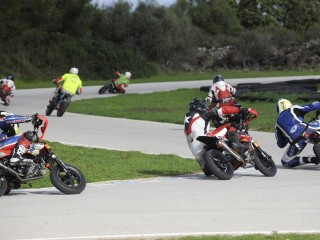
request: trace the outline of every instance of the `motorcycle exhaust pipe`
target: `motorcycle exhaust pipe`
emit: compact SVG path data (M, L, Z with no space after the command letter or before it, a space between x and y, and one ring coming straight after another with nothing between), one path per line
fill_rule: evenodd
M244 163L244 161L242 157L227 145L223 140L219 140L216 145L217 145L218 148L222 148L229 153L239 161L243 163Z
M41 176L42 177L37 177L22 179L18 173L12 169L8 167L1 163L0 162L0 167L13 174L19 181L23 183L26 182L30 181L31 180L35 180L43 177Z

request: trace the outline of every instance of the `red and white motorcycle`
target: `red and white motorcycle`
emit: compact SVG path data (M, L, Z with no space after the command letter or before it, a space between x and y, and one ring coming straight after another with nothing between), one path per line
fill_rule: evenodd
M248 132L248 123L257 117L258 113L253 109L248 108L249 114L243 115L240 113L235 116L230 116L230 119L224 124L203 136L197 137L197 140L205 144L204 151L205 149L205 158L207 169L218 178L222 180L228 180L232 178L234 170L238 169L240 167L246 168L249 164L254 166L259 171L266 176L271 177L276 175L277 168L271 156L264 151ZM230 142L227 136L228 128L235 123L238 125L238 134L241 144L246 147L246 151L239 153L232 149Z

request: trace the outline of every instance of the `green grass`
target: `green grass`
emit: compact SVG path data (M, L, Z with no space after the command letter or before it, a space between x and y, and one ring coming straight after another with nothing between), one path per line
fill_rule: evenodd
M320 75L320 71L256 71L251 71L229 70L219 70L215 71L204 72L182 73L161 73L157 75L146 78L135 78L134 73L130 84L139 83L157 82L180 81L201 80L205 80L212 79L214 75L218 74L222 74L226 79L233 78L241 78L264 77L270 77L293 76L301 76L316 75ZM26 81L21 79L16 79L15 81L17 89L43 88L51 88L55 86L50 81L57 76L52 76L47 79L39 80L30 80ZM83 77L79 74L83 81L83 86L88 86L103 85L112 78L112 72L109 79L100 79L95 80L91 79L86 79Z
M266 235L258 234L235 236L218 236L198 237L188 237L178 238L176 239L185 240L318 240L320 239L320 235L318 234L284 234L272 233L274 234Z
M184 114L188 111L189 103L193 98L204 99L208 92L203 92L198 89L180 89L172 91L153 93L120 95L110 98L103 98L80 100L72 102L68 109L69 112L80 113L92 115L104 116L120 118L134 119L159 122L165 122L179 124L183 124ZM252 130L270 132L274 130L274 125L276 117L276 104L277 100L284 96L279 94L265 92L262 96L267 96L273 99L271 102L258 101L254 102L246 101L237 101L243 107L251 107L258 111L259 117L250 123L250 129ZM302 100L298 101L297 99L300 95L289 94L285 96L294 103L304 103ZM256 95L261 96L261 93L251 93L251 95Z
M50 143L53 150L60 159L65 163L73 165L80 169L85 175L87 182L97 182L113 180L123 180L141 178L147 178L161 176L174 176L197 172L201 170L198 164L192 159L183 158L170 154L162 154L158 155L154 154L146 154L135 151L119 151L65 145L55 142ZM52 186L48 173L43 179L31 182L33 188L48 187ZM26 184L24 187L28 187Z

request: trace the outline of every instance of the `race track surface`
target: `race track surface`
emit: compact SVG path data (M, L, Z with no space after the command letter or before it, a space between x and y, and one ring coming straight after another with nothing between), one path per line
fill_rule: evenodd
M54 188L19 190L13 190L9 196L1 197L0 239L114 239L171 237L193 235L205 235L285 232L320 233L320 208L316 201L320 196L319 183L319 167L312 165L291 169L283 169L279 161L285 149L276 148L273 133L252 132L253 136L269 154L271 154L278 167L278 174L274 177L268 178L252 168L238 170L230 181L217 180L214 176L207 178L201 173L176 177L167 177L88 184L84 192L79 195L64 195ZM121 150L135 150L147 153L168 153L188 158L192 158L185 139L182 125L90 116L67 113L61 118L56 117L54 112L49 118L49 124L45 138L51 141L58 141L62 143L111 149L119 149L119 141L126 147ZM43 113L53 89L18 90L9 107L2 107L17 114ZM128 93L144 93L156 91L173 90L179 88L196 88L211 84L211 80L193 82L133 84L128 88ZM85 87L83 95L74 97L73 101L83 98L110 97L111 95L97 95L100 86ZM251 82L273 82L290 80L294 77L286 78L233 79L228 81L232 84ZM303 153L307 155L312 154L312 150L309 146ZM114 130L115 124L123 126Z

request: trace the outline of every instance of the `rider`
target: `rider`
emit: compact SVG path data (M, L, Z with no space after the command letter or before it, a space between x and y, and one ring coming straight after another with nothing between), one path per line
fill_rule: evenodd
M232 87L230 84L226 83L222 75L218 75L213 78L213 84L209 91L208 95L204 101L209 102L213 104L209 107L216 107L218 108L222 106L231 106L235 104L235 100L233 96L236 92L236 88Z
M4 98L8 97L9 96L13 97L15 93L16 88L14 82L14 77L11 75L9 75L5 78L0 80L1 88L1 90L3 94ZM4 105L10 105L4 100L6 99L2 99L4 103Z
M233 115L239 113L239 107L229 107L221 109L222 106L232 106L236 104L236 102L233 96L234 96L236 92L236 88L232 87L230 84L226 83L223 76L218 75L213 78L213 84L209 91L208 95L204 101L212 103L211 108L217 108L220 116L223 119L227 117L227 115ZM239 142L238 134L235 127L230 127L228 130L228 137L231 143L231 147L238 152L243 150L246 148Z
M33 163L33 160L24 158L23 155L26 151L34 139L34 135L32 131L25 132L21 135L16 135L19 131L18 124L32 121L32 117L28 116L20 115L13 115L8 112L2 112L0 120L0 127L3 131L2 135L2 139L0 141L0 149L4 149L9 146L15 145L10 163L11 166L23 165L27 165ZM4 136L5 133L8 136Z
M203 171L205 171L205 162L204 155L205 151L203 151L204 144L195 139L198 138L196 137L205 135L209 131L210 125L210 120L217 120L218 114L214 111L208 110L204 102L202 102L198 99L194 99L189 105L189 112L185 115L184 122L184 132L187 139L188 145L193 155Z
M121 74L121 73L117 71L115 75L119 77L116 77L113 81L117 90L121 92L123 94L127 93L126 92L124 88L124 87L128 87L129 81L130 80L132 75L131 72L125 72L125 74Z
M301 157L297 156L303 151L307 144L305 137L309 134L317 130L320 130L320 121L312 121L308 123L304 122L304 117L308 112L316 110L320 110L320 102L314 102L310 104L302 105L293 105L289 100L285 99L280 99L277 103L277 111L278 117L276 121L275 128L275 135L277 140L277 144L279 148L284 148L289 142L289 146L282 157L281 161L283 166L291 168L302 165L310 163L319 164L320 160L316 157Z
M58 78L52 80L53 83L57 85L60 85L58 92L55 94L53 98L56 98L59 94L60 93L65 94L69 94L72 96L76 94L80 95L82 92L82 82L79 76L78 75L79 71L78 68L72 67L69 73L65 73L62 77L58 77Z

